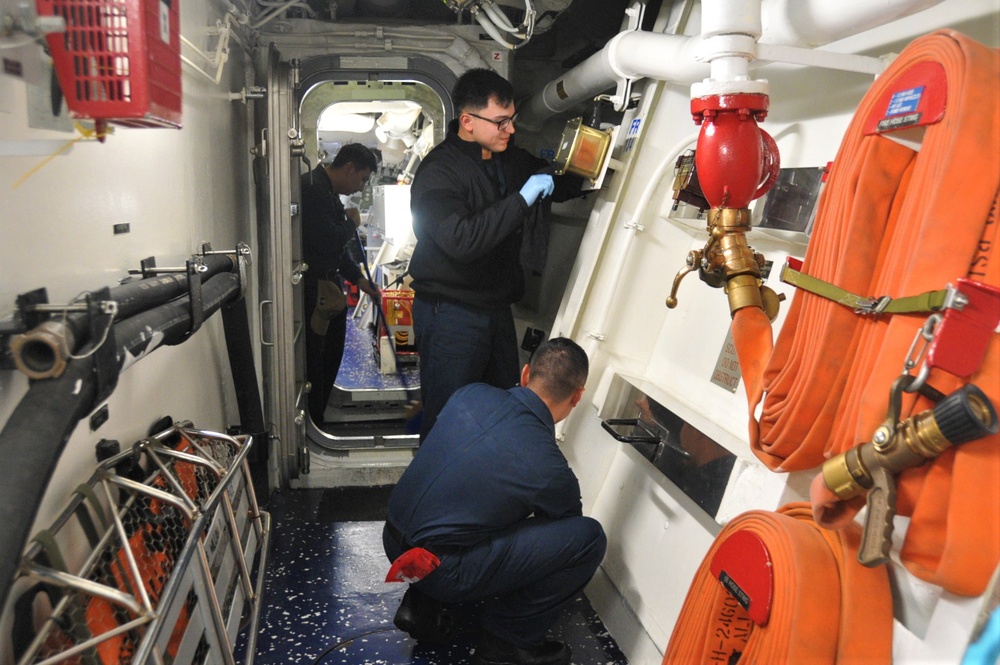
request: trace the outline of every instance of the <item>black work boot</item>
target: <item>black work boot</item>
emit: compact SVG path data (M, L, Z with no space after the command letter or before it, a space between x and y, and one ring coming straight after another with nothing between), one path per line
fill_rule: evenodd
M571 658L571 651L568 645L554 640L545 640L540 644L531 648L518 647L491 633L484 631L474 654L473 665L569 665Z
M410 585L403 597L393 621L396 627L418 641L439 644L449 644L454 627L454 618L446 612L443 606L437 601L417 590L414 586Z

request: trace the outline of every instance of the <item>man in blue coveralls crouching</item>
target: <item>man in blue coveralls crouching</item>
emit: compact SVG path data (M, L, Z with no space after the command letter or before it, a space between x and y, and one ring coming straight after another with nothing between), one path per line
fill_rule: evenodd
M390 561L406 561L418 553L433 561L410 586L394 619L397 626L419 641L449 642L451 623L441 604L486 600L482 618L483 631L473 662L485 665L564 665L570 662L569 646L544 637L566 602L575 597L591 579L606 550L606 538L600 523L582 515L580 486L555 440L555 424L568 416L581 399L589 365L585 352L572 340L557 337L542 344L521 372L521 386L506 390L483 384L466 385L452 396L390 497L382 544Z

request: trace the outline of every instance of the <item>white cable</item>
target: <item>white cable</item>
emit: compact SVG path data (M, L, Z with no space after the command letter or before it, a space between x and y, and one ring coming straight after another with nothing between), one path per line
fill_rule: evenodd
M505 48L513 50L515 48L513 44L508 43L500 33L496 25L490 20L488 16L481 12L476 12L474 15L475 19L492 38L499 44L505 47Z
M79 355L74 355L68 346L65 334L61 339L61 346L65 357L74 360L83 360L95 354L105 343L114 324L114 315L110 314L108 320L108 322L99 341L87 352ZM88 294L87 292L80 292L69 304L73 304L79 302L82 297ZM62 321L65 326L68 320L68 304L67 308L62 311Z
M525 29L526 35L526 41L530 39L533 35L537 16L537 13L532 3L532 0L525 0L525 18L522 25Z
M492 2L484 2L480 7L485 10L495 24L501 29L507 32L514 33L518 33L518 29L511 24L504 13Z

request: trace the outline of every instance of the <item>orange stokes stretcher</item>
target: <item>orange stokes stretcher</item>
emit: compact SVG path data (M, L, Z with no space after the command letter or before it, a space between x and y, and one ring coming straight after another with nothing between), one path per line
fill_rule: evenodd
M953 31L939 31L913 41L878 79L862 101L842 143L820 205L802 272L854 294L899 298L939 290L963 277L994 287L1000 286L1000 258L994 255L998 240L997 195L1000 184L1000 54ZM743 307L734 315L733 336L744 377L750 409L750 438L753 451L769 468L779 471L808 470L870 438L886 417L890 386L902 372L911 344L930 313L864 315L824 297L798 289L773 351L769 324L761 309ZM905 567L918 577L960 595L981 595L1000 558L1000 437L994 435L948 449L934 460L899 474L897 513L912 517L900 555ZM915 71L929 71L945 97L941 120L906 131L924 133L918 151L892 140L902 135L892 131L872 132L872 123L886 114L885 100L907 86ZM932 368L926 383L946 395L969 381L979 386L994 405L1000 404L1000 338L992 334L980 369L965 378ZM821 484L813 483L813 509L821 524L836 528L851 520L862 503L843 504ZM901 413L903 418L934 406L926 397L905 393ZM759 423L754 414L763 396Z

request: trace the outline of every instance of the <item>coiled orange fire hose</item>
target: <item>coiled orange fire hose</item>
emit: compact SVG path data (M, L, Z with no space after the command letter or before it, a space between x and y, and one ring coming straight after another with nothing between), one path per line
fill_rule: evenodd
M1000 287L1000 261L992 255L1000 230L996 217L1000 171L1000 94L1000 54L958 33L941 30L913 41L878 79L862 101L843 140L824 191L802 272L857 294L898 298L938 290L962 277ZM910 346L928 314L864 317L832 301L801 290L797 292L772 352L769 324L761 310L749 306L734 314L733 335L748 395L751 447L770 469L785 471L808 469L867 440L886 417L890 384L901 374ZM899 474L897 513L912 517L899 557L914 575L962 595L981 595L1000 557L1000 436L991 436L947 450L932 462ZM946 107L942 121L927 127L918 153L883 135L865 135L865 124L898 77L914 65L939 62L946 77ZM927 383L946 395L968 381L980 386L994 405L1000 404L1000 340L993 334L983 366L966 380L932 368ZM861 504L844 505L820 483L813 482L813 507L819 523L836 528L852 520ZM927 399L911 394L905 396L901 417L933 407ZM759 424L753 414L765 392Z
M892 611L888 577L885 567L867 568L857 562L856 555L860 534L857 525L837 531L822 529L813 522L808 503L789 504L777 512L751 511L732 519L717 537L696 574L664 655L663 664L716 663L725 664L736 661L758 663L890 663ZM752 619L763 595L749 595L749 614L719 582L711 570L729 543L748 534L760 539L770 556L770 564L750 574L771 574L771 597L768 617L762 626Z

